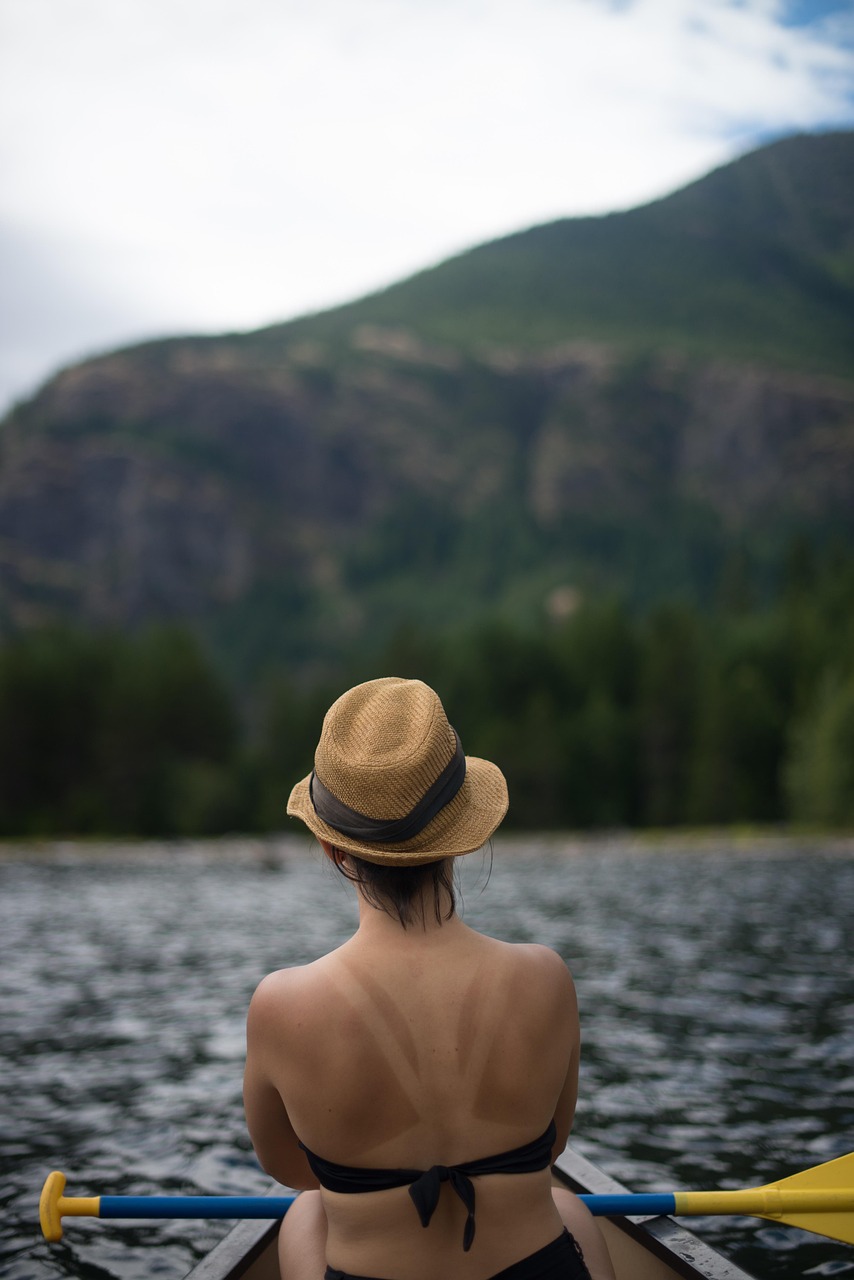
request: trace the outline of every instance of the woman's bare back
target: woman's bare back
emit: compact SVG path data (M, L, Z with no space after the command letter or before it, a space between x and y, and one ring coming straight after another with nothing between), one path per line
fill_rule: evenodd
M452 1163L496 1150L516 1146L542 1132L552 1118L577 1050L577 1027L571 981L561 961L545 948L512 945L481 937L456 920L445 925L428 946L408 937L407 945L382 948L359 945L359 937L314 964L287 975L288 992L282 1030L290 1042L281 1064L280 1088L296 1131L308 1146L339 1162L382 1164Z
M558 1121L558 1151L564 1144L574 1110L578 1055L577 1011L571 978L559 958L544 947L506 944L477 934L455 918L443 925L404 933L375 917L368 937L362 931L341 948L313 964L270 976L255 997L263 1002L272 1076L298 1139L324 1159L355 1167L427 1169L435 1164L452 1165L514 1149L540 1136L554 1118ZM460 1253L464 1208L446 1186L429 1232L424 1232L405 1188L375 1192L367 1196L322 1192L328 1223L327 1256L331 1264L365 1275L385 1273L416 1280L445 1271L461 1278L487 1275L553 1239L562 1227L551 1200L548 1169L538 1173L477 1178L477 1235L471 1254Z

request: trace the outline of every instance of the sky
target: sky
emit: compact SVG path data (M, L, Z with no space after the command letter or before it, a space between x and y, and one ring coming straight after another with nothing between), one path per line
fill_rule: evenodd
M550 220L627 209L667 193L767 141L792 132L854 127L854 0L0 0L0 411L32 392L59 367L149 337L252 329L356 298L490 239Z

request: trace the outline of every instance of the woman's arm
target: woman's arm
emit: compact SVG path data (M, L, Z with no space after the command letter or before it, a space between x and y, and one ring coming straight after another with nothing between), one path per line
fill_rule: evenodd
M251 1002L247 1022L247 1052L243 1091L245 1113L250 1137L262 1168L279 1182L298 1189L316 1188L319 1184L298 1144L298 1139L274 1079L276 1058L283 1052L283 1031L287 1017L287 984L283 973L266 978L257 989Z
M577 1099L579 1064L579 1047L577 1039L569 1063L565 1081L556 1108L554 1117L557 1135L552 1158L557 1159L564 1151L573 1123Z
M567 1059L566 1073L555 1109L554 1119L557 1133L553 1154L555 1160L562 1154L568 1140L574 1117L577 1099L580 1057L580 1029L577 999L574 982L563 960L552 952L552 966L556 1001L555 1028L560 1028L561 1037L566 1047Z

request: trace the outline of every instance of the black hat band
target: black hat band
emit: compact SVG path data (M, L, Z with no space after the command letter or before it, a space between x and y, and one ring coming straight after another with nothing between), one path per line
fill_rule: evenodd
M454 756L436 780L408 814L399 819L381 820L370 818L347 806L328 790L313 771L309 783L309 794L316 813L322 821L341 834L353 839L373 843L404 842L418 835L456 795L462 786L466 775L466 758L455 730L456 748Z

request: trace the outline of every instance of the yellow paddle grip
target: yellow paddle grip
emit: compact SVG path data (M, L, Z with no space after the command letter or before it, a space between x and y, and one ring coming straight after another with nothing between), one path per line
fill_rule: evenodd
M100 1197L65 1197L63 1193L67 1180L63 1173L55 1171L48 1175L41 1193L39 1205L39 1213L41 1228L45 1239L50 1242L59 1242L63 1237L62 1216L100 1216Z

